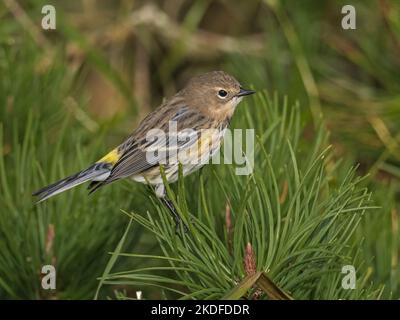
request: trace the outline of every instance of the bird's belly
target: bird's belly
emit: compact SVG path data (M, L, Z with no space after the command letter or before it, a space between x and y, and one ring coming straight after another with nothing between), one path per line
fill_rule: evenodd
M158 166L141 174L133 175L131 178L135 181L147 184L156 185L163 183L163 180L160 171L160 167ZM171 165L165 166L164 167L165 176L168 182L173 182L177 181L179 174L179 163ZM182 171L183 177L201 168L204 164L198 163L200 164L182 164Z

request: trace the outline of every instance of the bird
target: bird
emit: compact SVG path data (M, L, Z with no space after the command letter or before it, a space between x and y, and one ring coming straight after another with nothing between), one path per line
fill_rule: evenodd
M194 77L187 82L186 86L151 112L140 122L138 126L120 145L113 149L103 157L85 169L32 193L39 203L61 193L89 181L88 189L90 194L107 184L126 178L130 178L136 181L154 186L156 196L160 198L172 214L178 227L181 220L171 200L167 198L160 167L163 166L165 177L169 184L177 181L179 173L179 167L181 163L183 177L201 168L219 149L236 107L244 97L255 93L255 91L243 88L234 77L223 71L211 71Z

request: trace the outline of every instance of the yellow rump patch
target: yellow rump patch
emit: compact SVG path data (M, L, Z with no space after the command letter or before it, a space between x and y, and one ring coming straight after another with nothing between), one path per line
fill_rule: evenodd
M97 163L104 162L112 164L114 164L119 160L120 156L116 147L115 149L114 149L106 155L100 159Z

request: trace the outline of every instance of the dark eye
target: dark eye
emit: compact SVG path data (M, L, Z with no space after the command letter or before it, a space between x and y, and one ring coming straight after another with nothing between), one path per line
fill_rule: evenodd
M228 94L227 91L226 91L222 89L218 91L218 96L221 98L225 98L227 95Z

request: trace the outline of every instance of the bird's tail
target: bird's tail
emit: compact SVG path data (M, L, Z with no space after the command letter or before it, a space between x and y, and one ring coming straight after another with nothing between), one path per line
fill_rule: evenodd
M70 189L88 181L101 181L107 178L111 171L111 165L107 163L97 163L87 168L87 169L65 178L61 180L43 188L33 193L32 195L38 197L37 203L41 202L55 195Z

